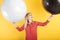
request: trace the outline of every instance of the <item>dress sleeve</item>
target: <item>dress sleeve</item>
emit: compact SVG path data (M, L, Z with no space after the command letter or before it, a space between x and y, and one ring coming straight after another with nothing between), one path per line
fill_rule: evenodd
M23 31L24 29L24 25L20 28L18 25L16 28L18 31Z
M49 23L48 19L47 21L42 23L43 22L37 22L37 26L45 26Z

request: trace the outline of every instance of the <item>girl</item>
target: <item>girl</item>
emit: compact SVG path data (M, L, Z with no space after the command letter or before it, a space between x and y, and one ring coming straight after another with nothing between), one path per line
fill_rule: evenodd
M34 21L32 17L32 14L31 13L27 13L25 17L25 23L24 24L20 29L19 26L18 27L14 21L13 23L14 25L18 31L21 31L25 29L26 31L26 40L37 40L37 26L46 26L49 22L51 18L53 18L54 15L52 15L47 19L49 20L46 20L46 22L41 23L43 22Z

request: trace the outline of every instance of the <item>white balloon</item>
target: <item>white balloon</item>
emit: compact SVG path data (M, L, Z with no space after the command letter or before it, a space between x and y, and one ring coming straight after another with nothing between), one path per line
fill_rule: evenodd
M3 0L2 9L2 14L4 18L12 22L16 22L21 20L23 17L24 19L24 17L26 14L27 10L26 5L23 0Z

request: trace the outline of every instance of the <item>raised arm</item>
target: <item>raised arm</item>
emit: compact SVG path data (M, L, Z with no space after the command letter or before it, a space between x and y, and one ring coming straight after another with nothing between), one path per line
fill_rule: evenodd
M20 29L17 25L16 29L19 31L23 31L24 30L24 26L20 27Z
M22 25L22 27L17 26L17 25L14 21L13 24L16 28L19 32L20 31L24 30L27 26L27 21L26 19L24 25Z
M36 22L37 24L37 26L44 26L48 24L49 23L48 19L46 22Z
M48 20L42 23L43 22L37 22L37 26L46 26L49 22L54 16L55 15L51 15L48 19Z
M13 24L16 28L19 32L20 31L24 30L24 25L22 25L22 27L17 26L17 25L14 21Z

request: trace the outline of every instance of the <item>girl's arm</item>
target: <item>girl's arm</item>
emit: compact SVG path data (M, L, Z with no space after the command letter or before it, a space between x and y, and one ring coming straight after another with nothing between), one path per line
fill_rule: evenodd
M37 24L37 26L44 26L48 24L50 22L48 20L44 22L36 22Z
M16 28L19 32L20 31L24 30L24 24L21 28L18 26L17 25L14 21L13 24Z
M20 31L24 30L27 26L27 21L26 19L24 24L20 29L18 25L17 27L17 25L14 21L13 23L17 30Z
M44 26L48 24L50 20L55 16L53 15L51 15L48 19L48 20L42 23L43 22L37 22L37 25L40 26Z

